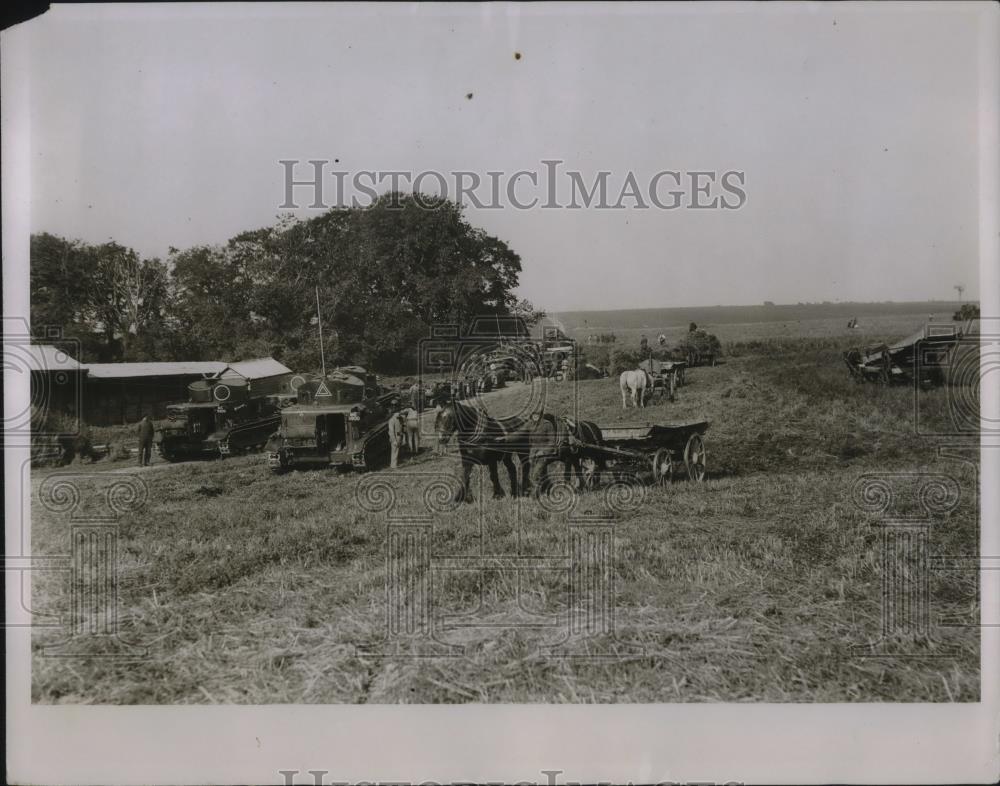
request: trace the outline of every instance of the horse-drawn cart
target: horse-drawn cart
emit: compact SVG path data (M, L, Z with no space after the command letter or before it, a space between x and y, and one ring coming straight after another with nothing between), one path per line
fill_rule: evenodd
M659 425L636 427L600 427L600 441L573 439L572 447L584 486L591 489L598 484L602 473L609 472L617 479L652 476L652 483L664 486L683 476L697 482L703 481L706 474L706 452L704 437L710 422L703 421L681 425Z
M651 394L662 396L666 395L672 401L677 387L685 383L685 371L688 364L684 361L666 361L649 358L640 362L639 367L648 373L653 382Z

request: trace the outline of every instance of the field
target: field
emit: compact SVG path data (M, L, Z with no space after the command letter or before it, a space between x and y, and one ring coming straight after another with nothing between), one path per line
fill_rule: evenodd
M862 340L837 317L808 321L791 328L705 325L724 340L724 364L691 370L675 401L623 412L615 379L547 386L545 407L604 424L680 423L708 419L708 480L636 489L632 500L613 500L602 490L580 493L569 511L532 499L495 499L477 486L475 503L455 507L441 501L435 485L454 476L456 454L437 457L430 448L398 469L360 475L318 470L271 477L259 456L135 471L149 489L145 506L119 519L119 624L122 637L146 647L145 657L133 660L46 658L42 649L60 638L55 631L36 631L32 699L40 703L639 702L978 701L979 691L978 600L976 574L947 569L931 572L930 638L899 636L872 650L882 628L882 543L872 518L855 504L851 489L865 473L899 473L902 484L934 473L954 478L962 490L957 508L932 516L929 556L978 554L977 478L974 465L938 455L939 440L914 433L915 410L932 429L950 423L949 398L963 391L857 386L849 380L839 354L849 344L902 336L920 325L920 314L868 320ZM611 520L614 630L559 649L574 602L561 556L569 552L568 526L597 513ZM392 585L388 516L422 516L435 509L428 549L436 558L433 574L407 573L401 586L427 581L436 641L412 642L387 655L387 586ZM67 516L34 503L33 554L64 554L69 550ZM32 585L37 610L64 612L70 600L64 576L39 572ZM97 507L109 478L134 469L109 463L78 482L83 512ZM485 401L497 414L518 409L529 389L517 384ZM899 505L916 510L909 486L898 490ZM38 492L52 473L35 472L32 485Z

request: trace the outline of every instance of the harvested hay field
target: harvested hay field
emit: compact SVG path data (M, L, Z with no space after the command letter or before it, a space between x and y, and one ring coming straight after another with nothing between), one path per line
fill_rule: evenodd
M260 456L182 465L139 474L149 493L144 506L119 519L119 624L121 636L146 648L141 659L81 659L45 657L58 634L40 629L34 636L33 701L51 703L627 702L754 702L977 701L979 697L978 577L969 571L935 570L929 581L931 637L886 642L872 649L882 630L882 542L872 516L855 503L854 486L866 473L952 477L962 490L956 507L930 517L929 557L979 553L976 465L939 454L940 440L914 433L914 401L929 424L947 422L949 391L854 385L841 362L842 339L764 339L729 343L724 364L691 370L675 401L623 411L616 378L550 385L547 411L573 413L602 425L709 421L707 481L637 489L634 501L609 507L605 491L581 492L570 510L536 499L493 499L479 486L474 504L453 506L434 496L458 466L454 452L438 457L429 449L394 471L358 475L319 470L271 477ZM610 528L613 632L589 637L575 649L564 641L574 602L564 557L572 548L569 526L595 514ZM387 587L393 587L390 537L399 521L428 529L433 571L407 574L405 582L427 582L427 608L405 610L431 619L435 637L422 647L394 648L387 637ZM67 517L36 502L50 473L36 473L32 547L35 554L66 554L69 548ZM70 601L64 575L40 573L33 582L33 605L38 611L65 612ZM107 473L78 480L83 510L99 503ZM490 409L515 411L525 393L515 384L487 400Z

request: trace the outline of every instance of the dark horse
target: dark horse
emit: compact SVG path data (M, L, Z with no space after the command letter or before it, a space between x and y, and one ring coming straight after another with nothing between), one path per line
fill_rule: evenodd
M481 409L454 401L444 407L438 415L436 424L440 444L446 444L452 435L456 435L461 459L461 484L456 493L456 499L470 501L469 481L473 466L477 464L484 465L488 468L494 498L504 497L504 491L500 485L497 464L502 462L508 471L512 495L527 494L529 486L529 460L531 423L522 418L516 417L496 419ZM514 461L515 456L520 460L520 476Z
M531 434L530 464L531 468L531 481L536 496L545 493L551 485L549 466L555 462L563 463L563 481L569 485L572 481L572 472L575 471L578 481L583 488L593 488L599 484L602 472L606 470L605 460L599 453L586 451L583 445L602 445L603 438L599 426L589 421L577 421L564 417L558 417L547 413L538 417Z

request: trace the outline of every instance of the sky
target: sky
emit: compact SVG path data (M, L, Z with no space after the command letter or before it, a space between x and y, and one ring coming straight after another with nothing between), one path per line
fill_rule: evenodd
M630 171L643 189L658 171L740 171L746 198L739 209L637 208L633 198L621 209L466 208L467 220L508 242L523 258L519 293L547 310L834 301L955 299L954 284L965 285L965 299L978 297L979 7L964 5L633 6L573 5L187 6L62 7L31 22L31 228L97 243L112 238L148 256L165 256L172 247L224 242L239 232L275 222L285 194L283 160L328 159L330 170L477 172L545 171L542 161L559 159L589 184L600 170L608 171L612 204ZM300 218L322 212L308 209L309 193L300 191ZM556 197L566 203L565 178Z

